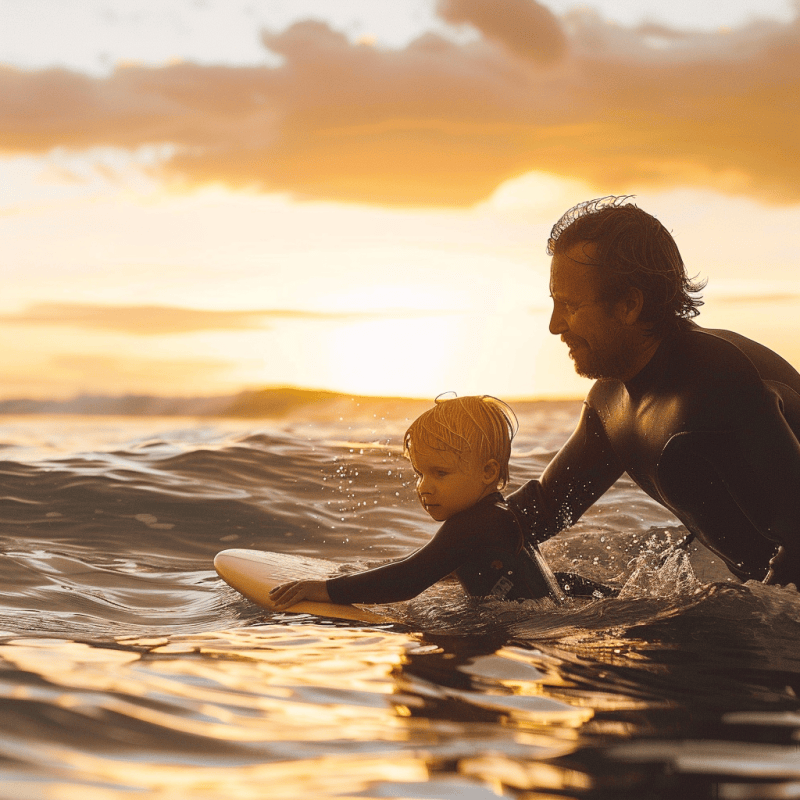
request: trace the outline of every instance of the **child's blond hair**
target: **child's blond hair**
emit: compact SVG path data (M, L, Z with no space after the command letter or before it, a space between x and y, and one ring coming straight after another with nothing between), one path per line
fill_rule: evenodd
M404 456L411 458L412 446L425 446L435 450L445 450L456 453L463 460L478 459L481 464L494 458L500 466L498 487L503 488L509 480L509 463L512 440L518 429L518 421L512 409L504 402L491 396L480 396L452 397L441 396L436 398L434 407L425 412L414 421L405 433L403 445Z

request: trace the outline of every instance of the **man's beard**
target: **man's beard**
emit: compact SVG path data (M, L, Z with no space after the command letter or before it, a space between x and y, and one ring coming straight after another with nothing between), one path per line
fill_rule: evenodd
M569 354L574 363L575 369L578 375L591 379L618 379L622 376L627 374L630 369L630 357L626 347L620 347L602 352L591 350L586 346L582 346L575 352L570 348ZM569 341L565 342L569 345Z

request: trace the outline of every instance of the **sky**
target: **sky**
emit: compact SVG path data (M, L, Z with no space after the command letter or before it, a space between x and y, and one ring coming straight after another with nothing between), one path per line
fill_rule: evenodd
M547 234L561 214L576 203L598 196L630 194L674 234L690 274L707 280L700 324L733 329L769 345L800 367L800 6L786 0L737 0L727 3L529 0L0 0L0 233L3 285L0 295L0 398L67 398L81 393L197 396L287 385L357 394L432 397L447 391L494 394L505 399L584 396L590 383L574 374L565 346L549 333Z

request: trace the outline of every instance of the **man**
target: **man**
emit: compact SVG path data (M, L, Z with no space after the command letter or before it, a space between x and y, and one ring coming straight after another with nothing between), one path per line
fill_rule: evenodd
M573 524L625 471L649 495L667 508L740 579L800 586L800 374L776 353L738 334L722 330L705 330L691 321L702 302L693 296L703 287L688 278L674 239L658 221L620 196L585 202L568 211L554 227L547 248L552 257L550 286L553 308L549 331L566 343L578 373L596 380L587 397L577 429L538 480L527 483L508 498L538 542Z

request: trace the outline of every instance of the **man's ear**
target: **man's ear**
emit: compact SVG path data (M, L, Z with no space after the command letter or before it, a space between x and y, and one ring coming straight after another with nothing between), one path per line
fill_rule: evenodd
M491 459L485 463L483 470L483 483L488 486L491 485L495 486L499 483L500 467L498 461L494 459Z
M628 325L633 325L638 321L643 309L644 301L644 296L641 290L632 286L628 292L627 296L619 302L617 307L621 322Z

